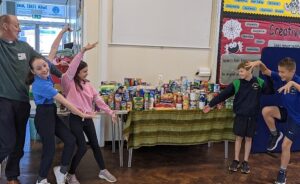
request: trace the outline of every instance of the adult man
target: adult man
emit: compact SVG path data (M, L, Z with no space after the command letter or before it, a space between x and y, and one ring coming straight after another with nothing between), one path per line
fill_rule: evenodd
M18 184L20 183L17 178L20 174L20 170L19 163L24 153L23 151L26 129L26 124L30 114L29 93L28 94L29 88L25 83L25 79L29 71L29 64L30 59L39 54L30 47L26 42L18 41L18 35L20 31L19 22L16 16L10 15L2 15L0 18L0 79L1 82L0 87L0 164L8 155L8 160L5 171L8 182L7 184ZM51 72L59 77L62 74L50 63Z

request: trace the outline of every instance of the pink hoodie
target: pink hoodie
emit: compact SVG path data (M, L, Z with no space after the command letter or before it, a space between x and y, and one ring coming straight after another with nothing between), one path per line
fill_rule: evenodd
M67 100L74 105L80 110L85 113L92 113L94 112L93 103L94 101L100 109L104 111L110 115L112 115L113 111L105 103L93 86L88 82L82 82L81 84L83 88L83 90L82 90L78 87L77 89L74 79L77 69L81 61L83 56L83 52L79 52L74 58L70 64L68 70L63 75L61 80L61 84L65 95Z

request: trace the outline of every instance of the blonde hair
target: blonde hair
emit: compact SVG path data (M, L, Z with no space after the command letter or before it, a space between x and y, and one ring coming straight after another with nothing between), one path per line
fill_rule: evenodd
M241 69L242 68L248 71L250 70L250 67L247 67L247 65L248 61L244 62L242 62L238 65L237 69Z
M290 71L295 70L296 70L296 63L294 59L289 57L286 57L279 61L278 66L283 67Z

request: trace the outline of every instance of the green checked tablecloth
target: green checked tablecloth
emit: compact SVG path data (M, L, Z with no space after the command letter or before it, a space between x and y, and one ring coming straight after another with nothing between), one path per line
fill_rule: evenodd
M214 110L206 114L199 110L177 110L145 111L130 111L123 132L124 137L128 142L128 147L135 149L144 146L167 145L190 145L201 144L209 142L215 142L227 140L231 141L235 138L232 131L234 115L232 110L226 109Z

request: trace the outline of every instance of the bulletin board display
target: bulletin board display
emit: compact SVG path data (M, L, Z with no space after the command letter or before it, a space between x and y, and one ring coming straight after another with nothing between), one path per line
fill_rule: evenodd
M239 13L256 14L260 15L275 16L285 17L296 18L300 18L300 5L299 0L224 0L223 3L223 12Z
M238 74L236 69L238 64L242 61L248 61L257 60L261 58L261 52L264 47L273 47L296 48L300 48L300 23L276 22L260 20L240 19L227 18L223 18L221 22L220 39L219 47L218 74L218 79L220 84L225 85L231 83L234 79L238 78Z

